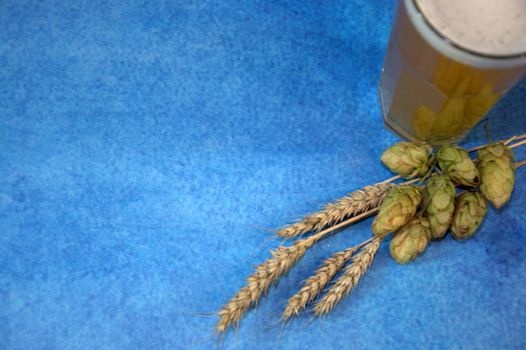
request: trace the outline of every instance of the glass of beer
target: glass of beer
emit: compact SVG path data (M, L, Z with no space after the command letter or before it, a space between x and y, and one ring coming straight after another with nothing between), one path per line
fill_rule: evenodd
M526 0L400 0L383 67L379 89L379 94L385 125L403 138L424 141L434 144L458 142L475 126L501 97L520 80L526 71Z

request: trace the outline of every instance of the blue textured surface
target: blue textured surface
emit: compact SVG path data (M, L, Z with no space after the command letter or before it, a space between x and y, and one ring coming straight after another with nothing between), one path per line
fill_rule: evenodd
M254 266L269 255L256 249L269 235L269 231L349 191L391 176L378 162L381 151L397 139L382 128L376 90L394 11L393 1L113 1L38 1L2 0L0 6L0 349L206 349L216 345L211 333L216 319L197 315L217 310L244 282ZM283 331L276 321L285 302L323 258L370 235L368 220L318 244L242 322L238 334L231 331L221 345L223 349L466 348L526 348L526 235L524 216L526 209L526 169L521 169L512 202L500 214L492 210L476 238L461 244L449 238L433 245L413 264L403 267L392 262L385 244L360 286L327 319L312 322L306 313ZM522 82L492 111L492 131L495 139L526 132L526 82ZM467 139L468 146L485 141L480 127ZM526 158L522 149L517 158Z

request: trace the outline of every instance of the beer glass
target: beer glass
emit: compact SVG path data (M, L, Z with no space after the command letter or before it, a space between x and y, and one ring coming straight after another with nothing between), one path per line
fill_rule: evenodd
M402 137L411 140L420 140L435 144L458 142L473 128L502 96L519 81L526 71L526 1L520 0L400 0L383 67L379 88L380 103L386 127ZM471 11L473 18L465 18ZM466 6L483 7L470 9ZM494 23L492 28L486 23Z

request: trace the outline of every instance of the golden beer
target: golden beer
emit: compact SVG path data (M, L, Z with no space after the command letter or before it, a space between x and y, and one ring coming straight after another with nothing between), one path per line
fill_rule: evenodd
M451 4L451 0L437 0L433 3L422 0L400 0L386 55L380 83L379 92L385 124L391 130L407 139L426 141L435 144L459 141L474 127L503 95L520 80L526 71L526 49L521 46L524 40L518 34L522 35L526 38L526 1L516 0L501 0L507 6L512 6L509 13L514 13L517 9L525 11L519 15L525 18L516 17L511 29L525 32L509 36L511 24L501 21L502 28L493 29L495 37L501 35L510 42L489 41L490 35L486 36L481 31L485 24L466 21L467 33L461 33L462 27L458 23L449 31L454 34L457 30L457 38L446 37L448 27L439 23L436 17L434 23L428 18L422 5L433 6L427 15L437 13L434 17L443 16L446 9L439 7ZM476 2L464 0L460 6L483 6L485 1ZM456 14L459 19L462 14L459 10L445 18L451 20ZM466 39L471 34L471 41ZM474 34L469 33L470 27ZM486 9L489 16L491 11Z

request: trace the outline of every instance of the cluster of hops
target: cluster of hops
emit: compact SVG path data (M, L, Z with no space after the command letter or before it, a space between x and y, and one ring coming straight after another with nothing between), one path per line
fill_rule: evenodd
M515 180L514 155L510 148L501 143L489 144L478 151L476 162L471 159L467 151L455 145L443 145L434 153L432 147L425 144L409 142L401 142L385 150L381 160L390 170L407 179L421 177L423 185L400 185L390 191L380 206L378 214L372 224L372 230L375 237L384 238L394 231L390 246L391 257L399 263L406 264L412 261L426 250L428 244L433 240L442 240L450 230L453 238L460 240L472 237L482 222L487 212L487 201L491 202L496 208L500 208L510 199ZM462 187L458 196L455 186Z

